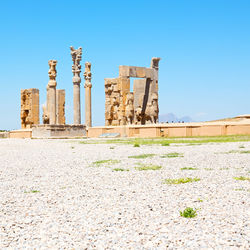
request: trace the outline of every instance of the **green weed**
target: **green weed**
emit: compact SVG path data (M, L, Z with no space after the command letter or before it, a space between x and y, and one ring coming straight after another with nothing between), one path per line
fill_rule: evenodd
M120 160L115 160L110 159L106 160L102 160L96 161L92 163L92 166L96 167L105 166L103 165L108 166L115 164L120 163Z
M200 178L180 178L178 179L165 179L163 183L166 184L181 184L185 183L194 182L200 181Z
M172 153L170 153L159 156L162 158L171 158L180 157L184 157L183 154L175 152Z
M188 167L185 167L181 168L181 170L198 170L198 168Z
M133 144L137 143L141 145L161 145L166 142L166 143L173 144L171 143L178 144L190 144L195 145L209 143L222 143L231 142L250 141L250 135L236 135L232 136L216 136L206 137L208 136L202 137L187 137L183 138L179 137L165 138L164 139L160 138L151 139L141 138L120 139L102 140L95 140L81 141L77 143L84 144L130 144L134 145Z
M24 193L39 193L41 191L37 190L32 190L28 191L24 191Z
M163 167L162 166L154 165L147 165L139 164L142 166L136 167L135 168L135 169L140 171L149 170L159 170Z
M247 177L241 176L239 177L234 177L235 180L248 181L250 181L250 177Z
M114 168L113 171L129 171L129 169L119 168Z
M229 154L234 153L245 154L249 154L250 152L250 150L231 150L227 152L221 152L221 154Z
M142 155L128 156L128 158L141 159L150 158L156 155L154 154L140 154Z
M182 211L180 211L180 216L187 218L192 218L197 216L197 213L195 209L188 207Z

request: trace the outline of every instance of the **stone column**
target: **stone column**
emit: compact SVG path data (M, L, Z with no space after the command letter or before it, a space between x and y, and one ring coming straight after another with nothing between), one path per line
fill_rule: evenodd
M153 81L153 86L152 86L154 90L151 91L156 91L158 94L158 76L159 66L159 62L161 58L157 57L153 57L151 60L151 68L154 69L153 78L150 79Z
M57 124L60 125L65 125L65 90L63 89L57 89L56 91L56 95L57 111L56 109L57 117Z
M92 125L92 115L91 98L91 87L92 89L91 79L92 75L91 70L91 63L87 62L85 64L85 70L84 74L85 82L84 89L85 87L85 123L87 127L91 127Z
M80 94L80 87L81 79L80 75L81 71L81 67L80 62L82 58L82 49L80 46L78 49L74 49L71 45L70 50L71 48L71 54L73 63L72 67L73 79L72 77L73 85L73 93L74 113L74 124L77 125L81 124L81 113Z
M55 60L49 60L49 66L50 68L48 72L50 80L49 79L48 86L48 97L47 104L49 116L49 124L56 124L56 88L57 84L56 79L56 73L57 75L56 67L57 61Z
M49 101L49 87L47 84L46 91L47 95L46 96L47 100L46 98L46 108L48 112L49 109L48 105Z
M34 125L40 124L39 123L39 90L37 89L31 88L33 89L27 89L21 90L21 125L22 129L30 128Z

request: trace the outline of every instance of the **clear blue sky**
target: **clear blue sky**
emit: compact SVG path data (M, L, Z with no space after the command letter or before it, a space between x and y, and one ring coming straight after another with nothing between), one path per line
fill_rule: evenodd
M27 88L40 88L40 104L45 103L46 91L46 86L48 82L48 59L58 59L57 73L58 88L66 90L66 119L68 124L72 123L73 110L72 103L72 84L71 59L69 46L83 46L83 63L89 60L92 64L92 85L93 121L94 125L104 125L104 78L118 76L118 65L150 66L151 57L161 57L159 73L159 97L160 113L164 114L172 112L178 116L190 115L196 121L230 117L250 112L250 0L114 0L98 1L90 0L86 1L40 0L18 0L14 1L0 1L0 116L0 129L13 129L20 128L20 90ZM82 85L82 119L84 123L84 89Z

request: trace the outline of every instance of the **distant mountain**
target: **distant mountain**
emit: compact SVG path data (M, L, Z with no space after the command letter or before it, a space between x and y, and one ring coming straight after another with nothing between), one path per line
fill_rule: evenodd
M168 113L166 114L160 114L159 117L159 122L170 122L168 123L177 122L191 122L193 121L191 117L187 116L182 117L178 118L177 116L172 113Z

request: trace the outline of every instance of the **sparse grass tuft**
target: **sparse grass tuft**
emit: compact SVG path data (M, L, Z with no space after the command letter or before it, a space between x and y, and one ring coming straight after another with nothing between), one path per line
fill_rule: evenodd
M174 153L170 153L159 156L162 158L171 158L180 157L184 157L182 153L172 152Z
M244 150L246 151L241 151L238 153L245 154L250 154L250 150Z
M231 150L227 152L221 152L221 154L229 154L233 153L246 154L250 154L250 150Z
M229 168L220 168L220 170L229 170Z
M184 210L182 211L180 211L180 216L187 218L192 218L197 216L197 213L195 209L188 207Z
M210 171L214 170L211 168L204 168L204 170Z
M28 191L24 191L24 193L39 193L41 191L37 190L32 190Z
M164 142L160 145L165 146L170 146L170 143L166 142Z
M129 171L129 169L119 168L114 168L113 171Z
M197 199L199 202L203 202L203 200L199 198Z
M107 160L101 160L93 162L92 165L94 167L96 167L105 166L103 165L108 166L114 164L120 163L120 160L115 160L109 159Z
M135 169L140 171L149 170L159 170L163 167L162 166L154 165L146 165L140 164L140 166L139 167L135 167Z
M115 149L115 147L110 147L110 149Z
M185 167L181 168L181 170L198 170L198 168L188 167Z
M134 147L140 147L140 144L136 143L135 142Z
M77 143L84 144L129 144L133 145L133 144L137 143L141 145L160 145L166 142L172 144L172 143L177 144L183 144L188 145L186 144L198 145L206 143L218 143L235 142L239 142L250 141L250 135L235 135L231 136L216 136L206 137L208 136L200 137L188 137L182 138L178 137L166 138L156 138L152 139L142 138L117 139L107 140L93 140L81 141Z
M245 146L244 145L240 145L239 148L245 148Z
M156 155L154 154L140 154L142 155L128 156L128 158L141 159L150 158Z
M235 180L248 181L250 181L250 177L247 177L241 176L239 177L234 177Z
M195 182L200 181L200 178L180 178L178 179L165 179L163 183L166 184L181 184L191 182Z

